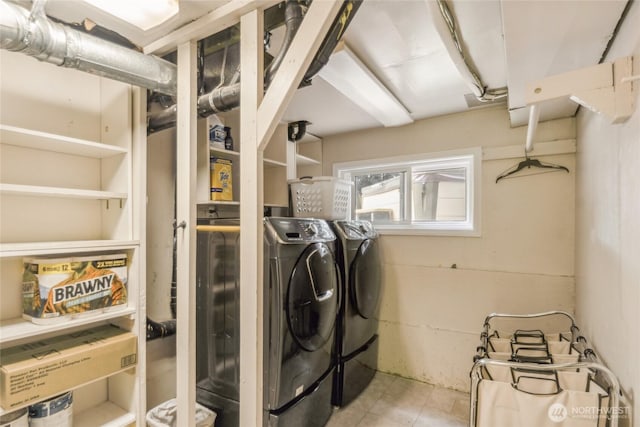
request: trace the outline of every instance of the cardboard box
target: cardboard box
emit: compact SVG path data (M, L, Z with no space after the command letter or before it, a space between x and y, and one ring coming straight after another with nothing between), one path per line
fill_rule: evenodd
M212 201L233 201L232 182L232 161L230 160L212 157L210 159L211 189L210 187Z
M124 331L114 326L107 325L58 337L0 350L0 407L6 411L44 400L84 384L130 368L137 364L137 337L132 333Z

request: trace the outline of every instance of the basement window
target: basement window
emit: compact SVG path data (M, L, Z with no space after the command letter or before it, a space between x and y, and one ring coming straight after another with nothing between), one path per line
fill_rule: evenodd
M352 196L352 218L370 220L382 234L414 234L476 236L480 236L480 180L481 148L463 150L353 162L340 163L334 164L334 175L354 183L354 192Z

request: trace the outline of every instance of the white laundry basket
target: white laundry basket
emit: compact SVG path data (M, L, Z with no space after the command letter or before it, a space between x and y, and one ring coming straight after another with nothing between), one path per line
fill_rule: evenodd
M349 219L351 204L352 182L329 176L321 176L319 177L305 177L295 180L289 180L293 216L301 218L313 218L330 220L341 219Z
M146 421L148 427L177 427L177 404L175 399L170 399L147 412ZM195 427L213 427L216 419L216 413L201 405L196 402Z

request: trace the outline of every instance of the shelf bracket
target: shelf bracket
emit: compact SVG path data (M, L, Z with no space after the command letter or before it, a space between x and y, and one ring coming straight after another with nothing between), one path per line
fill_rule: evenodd
M604 115L613 124L625 122L634 112L634 101L632 80L633 56L628 56L617 59L613 62L605 63L545 78L528 84L526 90L526 104L532 106L549 100L567 98L592 111Z

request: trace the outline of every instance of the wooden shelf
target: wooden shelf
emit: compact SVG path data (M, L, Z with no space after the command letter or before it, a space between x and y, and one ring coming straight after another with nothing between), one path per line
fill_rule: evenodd
M84 253L103 252L106 250L124 250L133 249L139 246L140 242L136 240L83 240L79 241L64 241L42 242L6 243L0 243L0 258L18 257L23 256L55 255L69 253Z
M59 335L94 328L98 325L113 324L136 335L138 363L105 376L88 375L88 381L67 388L74 391L74 426L125 426L144 425L145 362L145 307L146 261L143 251L146 244L143 238L146 213L145 188L147 165L145 150L139 148L146 143L146 133L144 92L129 84L70 70L52 71L41 63L10 53L2 53L3 86L1 92L13 108L10 121L8 115L0 126L0 148L5 169L0 180L0 201L2 205L2 240L0 244L0 343L1 348L30 344ZM62 258L124 252L127 256L127 303L43 324L36 324L22 317L22 297L23 259L31 257ZM38 81L51 90L27 92L8 89L23 80ZM21 402L25 408L35 396ZM42 393L37 400L50 398ZM62 98L65 106L59 109Z
M311 158L300 154L296 154L296 161L297 165L317 165L321 164L321 162L317 160Z
M127 153L127 150L120 147L105 144L38 131L0 124L0 143L6 145L10 145L46 151L76 155L85 157L100 158L105 158Z
M287 165L286 162L282 162L266 158L263 159L265 167L265 168L274 167L285 167L286 169Z
M302 138L302 139L296 142L302 143L313 142L321 142L322 140L321 138L309 132L306 132Z
M135 315L136 309L123 305L122 309L114 309L106 312L84 315L76 318L66 319L59 322L46 325L35 324L28 320L21 318L8 319L0 321L0 344L3 344L24 338L33 338L53 332L62 331L78 326L87 325L121 317Z
M223 156L232 157L240 157L241 153L240 152L223 149L211 147L209 149L210 154L218 154ZM283 162L267 158L263 159L265 167L285 167L287 166L286 162Z
M127 193L69 188L26 185L2 183L0 183L0 193L8 195L37 196L47 197L68 198L95 200L101 200L118 199L123 200L127 198Z
M239 201L214 201L211 200L207 201L203 201L196 203L199 205L228 205L239 206Z
M209 149L210 153L215 153L233 157L238 157L240 156L240 152L213 147L209 146L211 147Z
M136 421L136 415L123 409L119 406L110 401L104 401L94 405L73 414L73 423L74 427L81 426L102 426L117 426L122 427L130 425ZM109 378L128 371L136 369L137 365L132 367L128 367L112 373L106 377L100 377L73 387L66 391L73 391L74 393L86 386L93 384L105 378ZM23 408L29 405L20 405L8 410L0 407L0 416ZM41 397L45 399L52 397L46 395Z
M96 426L109 427L121 427L128 426L136 422L136 415L124 410L110 401L107 401L97 406L89 408L81 412L74 415L73 423L74 427L92 427Z

